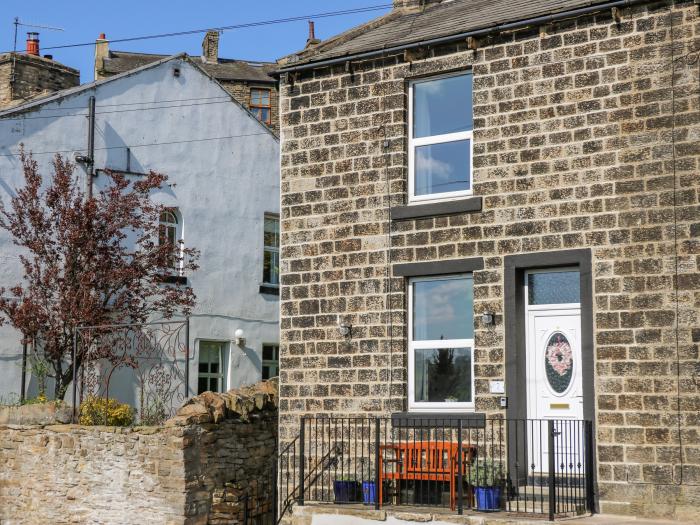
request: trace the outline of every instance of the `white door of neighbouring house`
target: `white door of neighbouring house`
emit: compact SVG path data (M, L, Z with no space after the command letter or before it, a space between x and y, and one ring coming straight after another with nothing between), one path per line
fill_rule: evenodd
M532 419L529 448L531 457L530 465L534 472L547 472L549 457L547 428L549 420L555 420L555 447L557 452L555 462L558 471L566 471L579 463L582 446L582 424L573 422L583 420L583 402L581 344L581 319L579 273L577 269L565 268L528 271L525 276L526 354L526 374L528 419Z

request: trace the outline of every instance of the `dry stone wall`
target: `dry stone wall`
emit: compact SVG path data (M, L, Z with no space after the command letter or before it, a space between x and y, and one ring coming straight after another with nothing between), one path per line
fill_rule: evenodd
M115 428L111 427L83 427L75 425L0 425L0 524L82 523L123 524L159 523L168 524L236 524L243 519L242 498L258 487L276 449L276 383L271 383L224 394L209 394L196 398L164 427Z
M488 380L505 380L506 353L504 319L504 258L509 255L587 247L592 254L596 434L599 496L603 510L689 519L697 518L700 499L700 329L700 174L700 79L698 6L691 1L651 2L620 10L621 20L614 20L611 11L479 40L476 51L463 42L289 75L281 87L282 188L281 309L281 437L289 440L296 434L300 415L385 413L406 409L406 300L404 279L391 277L390 263L423 262L483 256L485 269L474 272L475 312L496 312L496 326L486 326L475 316L476 409L499 415L498 395L489 394ZM467 68L473 71L474 142L473 159L474 195L484 198L479 212L397 221L389 220L390 208L407 204L407 80ZM346 340L337 328L338 319L352 325L352 337Z

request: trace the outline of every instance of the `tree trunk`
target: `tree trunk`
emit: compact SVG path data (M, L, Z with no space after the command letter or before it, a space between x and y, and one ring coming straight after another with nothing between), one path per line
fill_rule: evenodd
M56 400L64 400L68 388L73 378L72 363L65 372L61 373L60 367L56 372L55 377L55 381L54 396Z

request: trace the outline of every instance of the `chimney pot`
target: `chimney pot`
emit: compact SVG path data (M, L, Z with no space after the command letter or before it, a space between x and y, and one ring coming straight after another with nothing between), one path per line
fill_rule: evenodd
M101 40L105 40L106 38L106 37L105 33L100 33L98 39Z
M27 34L26 49L26 53L29 55L40 56L39 47L39 33L35 32L28 32Z
M306 48L314 46L320 43L321 41L315 37L315 25L314 21L308 20L309 33L308 38L306 42Z

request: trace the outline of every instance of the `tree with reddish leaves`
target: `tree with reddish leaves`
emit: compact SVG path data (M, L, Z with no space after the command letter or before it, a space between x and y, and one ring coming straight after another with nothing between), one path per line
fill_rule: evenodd
M188 315L194 306L196 298L191 287L166 284L164 276L195 271L199 254L196 249L175 245L159 231L159 218L165 208L152 200L151 195L165 184L167 176L153 172L136 178L116 172L105 171L106 184L89 200L82 190L81 177L74 175L74 165L59 155L54 158L52 179L45 184L34 159L22 150L21 157L25 185L17 190L8 205L0 201L0 227L9 233L15 245L21 247L20 261L23 268L23 281L8 289L0 288L0 323L8 322L41 349L52 370L49 375L55 382L54 397L62 400L73 377L72 351L74 327L144 322L156 315L169 318L176 314ZM75 361L79 368L83 356L78 354Z

